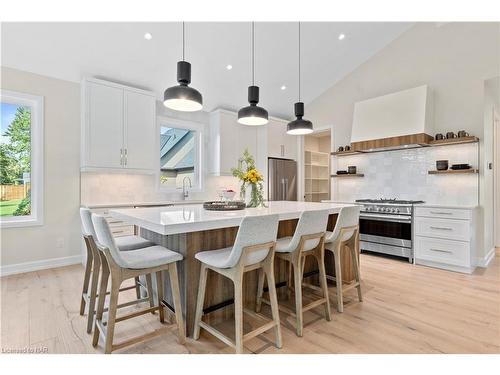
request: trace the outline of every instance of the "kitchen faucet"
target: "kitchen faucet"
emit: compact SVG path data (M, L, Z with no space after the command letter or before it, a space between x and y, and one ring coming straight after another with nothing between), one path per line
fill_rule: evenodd
M186 179L189 183L189 188L192 188L192 183L190 177L187 176L183 178L183 197L184 201L189 195L189 193L186 186Z

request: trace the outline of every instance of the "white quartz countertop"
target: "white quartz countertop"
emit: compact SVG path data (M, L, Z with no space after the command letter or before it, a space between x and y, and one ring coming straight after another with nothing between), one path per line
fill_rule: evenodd
M192 204L158 207L129 208L121 209L113 209L109 211L112 216L138 226L160 234L167 235L239 226L243 217L248 216L255 216L273 214L278 214L281 221L299 218L300 214L304 211L309 210L319 210L328 209L331 214L339 213L341 208L352 205L329 203L297 202L284 201L267 202L268 207L254 208L248 208L243 210L233 211L209 211L204 209L202 204Z
M442 208L447 209L445 208L452 209L466 209L471 210L475 209L479 206L477 205L463 205L443 204L431 204L426 203L422 204L418 204L417 207L434 208Z
M164 201L142 202L134 202L112 203L86 204L82 206L90 209L109 208L147 207L150 206L159 206L178 205L201 204L204 202L201 200L187 200L183 201Z

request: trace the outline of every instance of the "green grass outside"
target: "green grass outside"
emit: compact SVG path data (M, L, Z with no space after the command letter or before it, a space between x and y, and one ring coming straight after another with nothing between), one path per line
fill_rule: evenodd
M12 216L14 212L15 211L22 200L20 199L15 199L17 200L1 201L0 202L0 216Z

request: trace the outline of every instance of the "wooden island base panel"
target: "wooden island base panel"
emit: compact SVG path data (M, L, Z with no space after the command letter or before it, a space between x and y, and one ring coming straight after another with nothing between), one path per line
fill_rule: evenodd
M179 264L179 273L182 302L186 324L187 334L191 335L193 330L200 269L200 262L195 259L195 254L201 251L213 250L229 247L233 245L238 230L238 226L218 229L168 235L163 235L141 228L140 232L141 236L167 248L180 253L184 256L184 260ZM214 324L233 317L233 311L232 307L234 294L232 282L228 279L209 270L207 284L204 311L207 322ZM244 299L246 307L254 310L257 290L257 271L245 273L244 284ZM278 298L286 298L286 289L287 268L285 263L275 259L275 274L278 291ZM297 225L298 219L279 221L278 238L292 236ZM342 259L342 277L345 282L352 282L354 278L352 263L348 252L344 252ZM317 265L313 257L307 257L304 273L304 277L311 277L311 282L316 282ZM326 271L328 275L335 275L332 255L329 251L325 255ZM165 279L165 304L171 309L173 305L171 295L166 292L171 290L167 276ZM328 230L333 231L338 215L333 213L329 218Z

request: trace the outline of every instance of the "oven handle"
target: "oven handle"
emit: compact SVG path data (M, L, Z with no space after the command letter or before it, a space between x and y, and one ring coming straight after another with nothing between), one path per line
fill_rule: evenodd
M372 220L381 221L385 221L401 223L411 223L411 217L405 218L404 218L400 216L390 215L386 215L360 214L360 219Z

